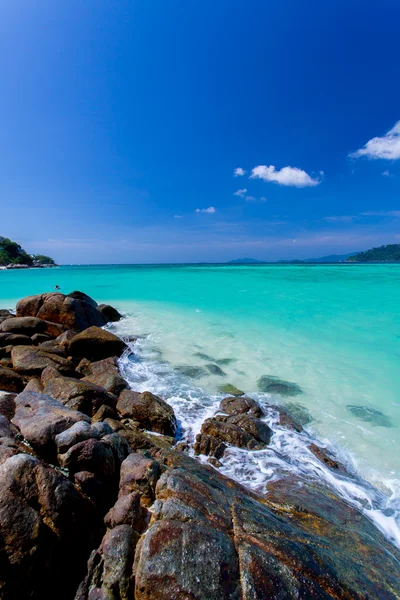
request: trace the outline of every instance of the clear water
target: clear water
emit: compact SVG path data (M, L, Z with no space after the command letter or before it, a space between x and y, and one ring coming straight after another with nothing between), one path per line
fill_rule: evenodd
M181 422L182 436L192 441L205 417L214 414L222 397L217 387L230 382L263 403L296 403L305 408L312 418L304 434L289 433L277 425L275 413L271 410L266 418L276 432L269 450L256 453L232 450L224 461L223 470L229 475L261 490L269 480L295 471L303 475L323 478L350 501L363 507L380 528L400 545L400 371L398 367L400 352L400 265L364 265L174 266L89 266L20 271L0 271L0 307L12 307L22 296L52 290L57 283L65 293L79 288L100 301L111 302L129 316L116 327L120 334L140 334L135 360L123 359L123 367L135 390L149 389L161 395L173 405ZM334 477L316 461L307 448L312 435L334 450L358 479ZM256 382L263 375L273 375L299 385L304 392L299 396L287 398L261 393ZM174 370L179 365L204 366L218 363L225 375L206 375L195 381ZM201 358L198 353L208 355L209 359Z

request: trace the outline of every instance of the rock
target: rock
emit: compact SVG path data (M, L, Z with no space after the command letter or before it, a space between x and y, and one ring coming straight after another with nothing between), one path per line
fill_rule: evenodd
M64 348L61 347L56 340L49 340L43 342L39 344L39 348L51 354L54 354L62 357L67 358L67 355Z
M334 470L342 472L344 474L348 475L346 468L332 457L328 451L324 448L320 447L313 443L311 443L308 447L313 454L323 463L330 468Z
M393 424L389 417L380 411L374 408L358 405L347 405L347 408L352 415L361 420L376 426L393 427Z
M19 374L8 368L0 366L0 390L2 391L19 393L24 389L25 385L23 378Z
M69 348L69 344L72 339L76 334L76 332L70 329L68 329L65 331L56 338L56 341L61 348L66 349L64 348Z
M75 600L129 600L134 598L134 579L132 570L136 546L139 536L129 525L120 525L106 532L98 551L92 553L88 565L88 575L80 586Z
M66 296L60 293L51 293L28 297L21 300L17 305L17 316L31 316L62 325L64 329L71 329L78 332L83 330L91 326L103 326L106 322L105 318L96 308L94 300L80 293L80 297L76 297Z
M189 365L180 365L176 367L175 366L175 370L179 372L186 377L187 377L191 379L199 379L203 377L208 375L207 370L202 367L193 366Z
M62 376L58 370L52 366L48 366L42 371L40 379L42 386L45 386L50 380L58 377L62 377Z
M109 332L98 327L89 327L89 328L73 337L69 345L69 350L71 355L77 358L87 358L94 361L115 356L121 356L127 346L120 338Z
M35 345L39 345L45 342L50 341L52 340L51 336L47 335L48 334L37 333L33 335L32 335L31 339L33 344Z
M133 492L136 492L140 495L142 504L150 507L154 500L156 483L159 478L161 473L160 464L150 456L139 454L131 454L121 463L120 478L120 492L119 497L124 496Z
M300 418L298 421L292 414L291 415L285 407L278 405L269 405L268 408L273 410L278 413L278 421L280 425L288 429L293 430L300 432L304 429L301 423L304 419Z
M150 512L140 504L140 500L141 496L136 492L133 492L126 495L121 496L113 507L106 515L104 519L106 526L111 528L125 524L131 526L136 532L140 533L144 531L149 519Z
M176 432L177 424L173 409L159 397L149 392L140 393L128 390L121 392L117 405L117 409L123 417L130 418L137 421L145 428L155 432L167 435L174 436Z
M49 322L39 318L31 317L14 317L3 321L0 325L0 331L7 333L11 333L29 336L33 336L35 334L46 334L50 337L57 337L62 331L62 327L55 323Z
M31 379L30 379L23 391L28 391L40 393L43 393L43 384L42 384L40 379L35 377Z
M75 423L79 421L90 421L89 417L77 411L70 409L54 399L42 394L24 391L17 396L15 400L15 404L16 408L14 417L12 421L19 429L24 437L38 453L42 457L46 460L51 460L55 458L56 452L56 446L55 439L57 435L70 427Z
M108 418L113 419L117 419L119 418L117 413L115 409L114 408L104 404L100 406L100 408L93 414L92 418L92 422L101 422Z
M84 421L80 421L75 423L70 427L54 437L57 448L57 454L65 454L71 447L82 441L84 441L92 437L97 438L101 436L93 434L90 422Z
M152 526L149 534L142 538L139 544L135 564L135 600L152 600L174 598L204 600L214 599L223 600L241 600L238 559L232 539L224 533L215 529L205 522L201 524L170 519L158 521Z
M214 437L210 435L202 434L197 434L196 438L196 442L194 445L194 450L197 455L203 454L208 456L212 456L217 459L222 457L227 447L224 443Z
M48 366L51 366L58 370L62 375L75 375L74 364L69 360L41 349L41 348L29 346L14 346L11 355L14 369L19 373L33 376L38 375Z
M220 376L224 376L226 375L224 371L217 365L213 364L206 364L205 367L208 370L210 374Z
M101 441L94 438L89 438L74 445L64 454L59 456L59 461L61 466L68 469L71 475L81 471L87 471L94 474L101 479L111 479L116 477L117 473L117 467L112 449Z
M0 390L0 415L4 416L10 420L13 418L15 411L15 398L18 396L14 393L2 392Z
M106 423L116 432L128 442L130 448L134 453L140 450L153 449L154 445L151 440L142 433L135 427L122 423L114 419L107 418L103 421Z
M85 376L83 380L101 386L111 393L117 396L124 390L128 388L128 383L120 376L115 357L110 357L100 361L94 362L81 367Z
M68 377L54 377L47 381L44 388L44 393L58 400L70 408L81 411L90 416L93 414L104 404L115 407L117 401L117 397L109 393L103 388L88 382Z
M263 421L246 414L237 414L239 415L223 416L219 415L215 417L218 420L227 423L233 424L239 427L245 431L250 435L258 442L265 445L269 444L273 432L267 424Z
M109 305L103 304L102 304L97 307L108 323L109 322L117 322L121 320L122 319L122 315L113 307Z
M229 384L224 384L220 386L218 386L218 390L222 393L228 394L231 396L240 397L238 396L242 396L246 393L244 392L233 385L228 383Z
M250 434L241 427L232 423L219 421L214 418L212 419L208 419L202 424L201 433L215 438L220 441L228 443L240 448L245 448L249 450L258 450L263 448L263 444L259 442Z
M220 406L221 410L229 415L248 414L257 418L260 418L264 416L264 412L260 406L256 401L251 398L245 397L235 398L237 397L227 397L221 401Z
M5 320L11 318L15 316L10 310L4 309L0 309L0 323Z
M98 305L96 301L85 293L78 291L73 291L67 295L67 297L86 302L87 303L96 308L98 308Z
M302 389L295 383L285 381L278 378L274 376L265 375L260 377L257 383L258 384L258 388L261 392L273 394L277 394L290 397L292 396L296 396L303 393Z
M0 347L20 345L31 345L32 341L30 337L26 335L0 332Z
M96 526L94 506L61 474L27 454L19 454L9 458L0 468L0 527L1 541L0 597L5 600L15 600L28 598L38 600L55 596L60 600L70 600L83 576L86 560L90 549L97 541L94 533ZM68 565L68 576L66 576L66 565Z

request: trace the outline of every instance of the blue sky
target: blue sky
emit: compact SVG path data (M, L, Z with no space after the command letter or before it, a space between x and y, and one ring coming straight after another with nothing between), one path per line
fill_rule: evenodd
M400 53L398 39L400 4L397 0L262 1L188 0L42 0L37 3L3 0L0 7L0 55L1 91L0 166L1 234L17 240L30 252L46 252L63 263L222 261L245 256L268 260L309 257L360 250L384 243L400 243L400 124Z

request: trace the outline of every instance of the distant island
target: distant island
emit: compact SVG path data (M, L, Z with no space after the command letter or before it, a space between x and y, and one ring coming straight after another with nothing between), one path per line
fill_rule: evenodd
M0 236L0 268L5 269L37 268L46 267L51 267L56 266L55 261L50 257L41 254L33 255L29 254L16 242L4 237Z
M400 244L388 244L390 245L385 245L362 252L349 257L346 262L355 263L379 263L390 262L394 263L396 262L400 262Z
M318 258L302 259L282 260L276 262L279 264L296 264L319 263L339 263L346 262L349 258L353 256L358 253L353 252L353 253L344 254L340 255L330 255ZM240 258L229 261L228 264L264 264L274 262L272 261L264 261L252 258Z

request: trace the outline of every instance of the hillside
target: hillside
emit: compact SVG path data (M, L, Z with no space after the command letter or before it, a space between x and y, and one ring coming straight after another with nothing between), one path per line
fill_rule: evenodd
M348 258L346 262L370 263L377 262L400 262L400 244L390 244L368 250L355 255Z
M56 265L53 259L44 255L29 255L18 243L13 241L8 238L2 237L0 235L0 266L15 265L26 265L30 267L48 265Z

